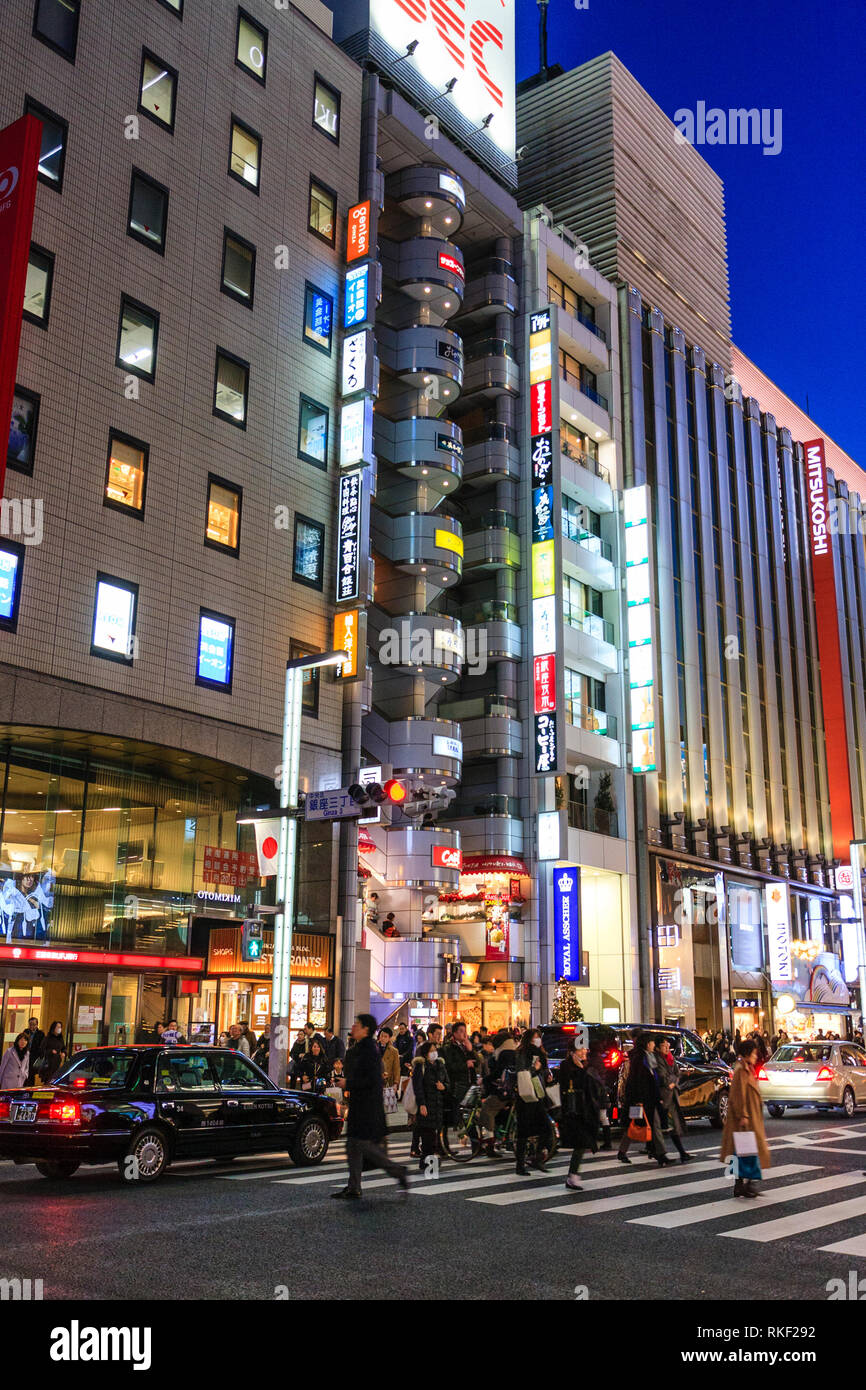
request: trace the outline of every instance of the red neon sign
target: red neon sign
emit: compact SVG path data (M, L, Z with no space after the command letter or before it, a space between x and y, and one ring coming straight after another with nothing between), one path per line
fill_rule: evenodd
M441 845L433 845L432 850L432 865L460 870L462 866L462 850Z
M346 260L350 263L355 260L367 256L370 249L370 236L371 202L368 200L350 208L348 216L348 243Z
M0 458L0 497L3 493L6 465L6 439L12 412L35 201L43 125L34 116L26 115L0 132L0 439L4 440Z
M68 950L50 947L0 946L0 961L40 962L45 964L76 965L86 967L95 966L153 971L159 970L203 973L205 966L204 958L184 957L174 957L142 954Z
M556 682L555 655L551 653L534 657L534 713L539 714L556 712Z

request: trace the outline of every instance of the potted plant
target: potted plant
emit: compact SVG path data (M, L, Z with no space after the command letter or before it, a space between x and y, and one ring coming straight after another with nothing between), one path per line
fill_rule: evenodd
M611 818L616 814L616 804L613 796L611 775L608 771L601 775L594 800L595 818L595 828L598 833L611 834Z

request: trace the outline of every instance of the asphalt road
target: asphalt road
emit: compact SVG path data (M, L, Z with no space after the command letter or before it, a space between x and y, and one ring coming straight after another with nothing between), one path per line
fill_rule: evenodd
M464 1167L445 1162L434 1180L417 1176L406 1199L384 1175L368 1174L362 1201L329 1201L345 1174L339 1143L319 1169L293 1169L283 1155L177 1166L155 1185L123 1186L113 1167L82 1169L65 1183L50 1183L30 1168L0 1162L0 1278L42 1279L45 1300L225 1299L264 1300L414 1299L428 1296L431 1273L442 1296L489 1300L523 1297L552 1300L828 1300L828 1280L866 1275L866 1112L850 1120L803 1110L766 1123L774 1158L758 1201L734 1201L717 1159L719 1134L702 1123L691 1126L686 1141L695 1161L660 1171L632 1146L633 1164L627 1168L608 1152L586 1159L582 1194L565 1194L566 1154L553 1159L549 1173L516 1180L512 1163L479 1158ZM406 1151L408 1136L390 1138L395 1155Z

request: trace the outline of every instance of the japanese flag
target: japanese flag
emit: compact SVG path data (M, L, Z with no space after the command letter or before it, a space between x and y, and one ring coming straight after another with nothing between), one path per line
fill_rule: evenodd
M280 826L280 819L271 820L259 820L255 822L256 842L259 874L264 877L276 875L279 850Z

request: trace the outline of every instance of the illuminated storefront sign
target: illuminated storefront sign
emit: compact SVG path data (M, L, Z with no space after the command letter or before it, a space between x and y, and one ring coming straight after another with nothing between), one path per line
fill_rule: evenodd
M350 208L348 216L348 240L346 257L347 263L368 256L370 249L370 234L371 204L368 200Z
M404 62L407 69L440 93L452 78L456 79L440 98L443 123L452 114L475 130L483 129L484 135L506 159L514 159L516 111L515 42L515 0L369 0L369 28ZM354 30L362 27L360 14L354 20Z
M200 683L227 689L231 687L233 660L234 622L220 615L203 612L200 616L197 676Z
M348 402L342 407L340 430L340 468L349 468L371 461L373 454L373 404L370 398L366 397L361 399Z
M553 875L554 958L555 976L556 981L580 982L581 976L580 931L580 908L579 899L580 871L577 865L556 866Z
M786 981L793 978L791 947L790 916L787 887L779 884L769 883L765 885L765 898L767 929L770 955L770 973L773 981Z
M432 743L434 756L443 756L462 761L463 753L463 745L461 740L451 737L434 735Z
M339 484L337 578L336 599L338 603L356 601L359 596L360 574L360 534L362 475L360 470L341 474Z
M559 669L556 657L559 627L558 602L561 566L556 515L559 491L555 465L559 450L558 421L554 408L553 311L549 308L529 315L528 354L530 373L530 455L532 471L531 508L531 572L534 705L534 751L536 775L545 776L556 775L560 770L561 719L564 702L556 685Z
M561 843L562 813L558 811L546 811L537 813L537 835L538 857L539 861L546 862L559 859L561 851Z
M333 651L346 651L349 660L336 668L337 677L346 680L353 680L359 678L361 640L363 625L362 619L367 615L358 609L348 609L335 612L333 631Z
M442 845L434 845L431 850L431 860L432 866L460 870L462 866L462 850Z
M373 351L372 334L370 330L364 330L345 338L343 344L342 373L342 393L345 398L359 392L372 390L372 371Z
M449 272L462 281L465 280L465 271L463 265L456 257L446 253L440 253L438 258L439 268Z
M847 861L854 832L848 745L846 730L843 679L833 550L828 527L829 501L823 438L803 444L809 511L815 610L816 614L829 795L835 858Z
M350 329L358 326L366 321L368 316L370 287L370 265L363 265L348 271L345 280L345 292L343 325L345 329Z
M450 551L462 558L464 553L464 543L462 537L443 529L436 529L434 537L435 545L439 548Z
M650 579L650 534L649 490L645 485L624 490L624 499L627 616L628 626L632 769L636 773L648 773L656 770L655 732L655 669L653 649Z
M100 578L97 583L96 598L92 636L92 651L108 655L123 661L132 661L138 591L136 585Z

